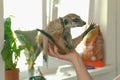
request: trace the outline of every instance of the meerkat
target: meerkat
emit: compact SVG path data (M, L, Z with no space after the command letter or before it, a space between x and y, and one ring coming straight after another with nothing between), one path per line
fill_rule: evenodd
M94 28L94 25L93 24L84 32L79 36L76 38L72 39L71 30L71 28L77 27L81 27L85 25L87 23L81 19L80 16L79 16L75 14L69 14L63 17L58 18L50 22L48 25L45 29L45 30L36 29L42 33L42 34L39 35L38 39L38 43L41 50L43 49L43 39L46 40L47 38L48 42L53 49L53 45L56 45L57 46L59 50L58 50L60 54L65 54L70 52L74 50L79 43L81 42L84 37L90 30ZM48 46L48 45L47 43L45 47L44 47L46 52L47 52ZM47 37L46 38L46 39L43 38Z

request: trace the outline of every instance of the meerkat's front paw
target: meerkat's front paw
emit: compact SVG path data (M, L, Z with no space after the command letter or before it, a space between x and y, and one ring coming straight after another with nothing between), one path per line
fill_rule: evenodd
M66 45L66 48L70 49L70 50L74 48L72 45Z
M93 30L95 25L97 25L95 23L91 23L88 29L87 28L88 32L92 30L92 28Z
M93 23L91 23L87 30L84 32L82 37L84 38L84 37L87 33L93 29L95 28L93 27L97 24Z

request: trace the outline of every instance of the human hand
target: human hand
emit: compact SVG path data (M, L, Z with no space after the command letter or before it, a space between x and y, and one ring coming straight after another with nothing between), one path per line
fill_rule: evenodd
M48 55L49 55L53 57L54 57L64 60L72 62L74 62L80 58L80 56L75 50L71 52L64 55L59 54L58 49L55 45L53 49L53 51L50 46L49 44Z
M86 69L83 63L82 62L81 56L75 51L75 50L71 52L64 55L59 54L58 51L58 49L55 45L52 51L52 49L49 44L48 55L49 55L53 57L54 57L64 60L70 61L73 65L73 66L75 69L77 76L78 80L94 80L92 78ZM82 74L82 75L81 76L81 74Z

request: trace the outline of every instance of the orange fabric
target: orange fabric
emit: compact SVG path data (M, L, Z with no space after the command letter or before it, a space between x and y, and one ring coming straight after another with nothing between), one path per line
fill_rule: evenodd
M88 61L84 61L84 64L87 65L93 66L96 67L103 67L105 65L104 62L105 61L93 61L95 62Z

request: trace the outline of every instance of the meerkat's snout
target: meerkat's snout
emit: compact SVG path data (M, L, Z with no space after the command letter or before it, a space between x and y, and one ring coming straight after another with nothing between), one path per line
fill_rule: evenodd
M83 25L86 25L86 22L84 20Z
M86 22L82 20L78 23L77 27L82 27L87 24L86 23Z

